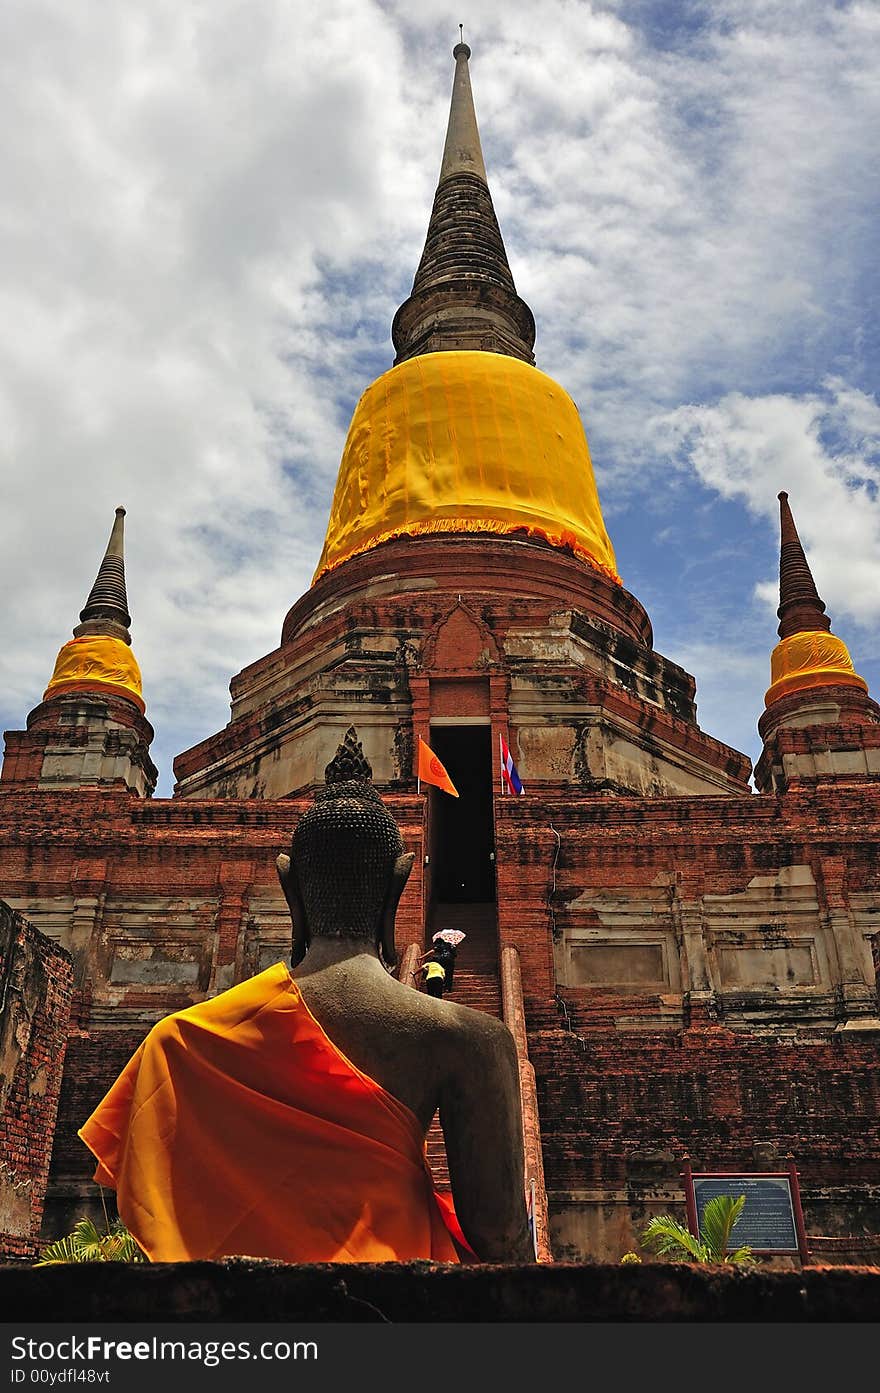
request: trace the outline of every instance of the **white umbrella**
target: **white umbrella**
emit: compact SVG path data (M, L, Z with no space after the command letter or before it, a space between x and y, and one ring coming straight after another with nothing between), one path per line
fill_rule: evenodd
M463 941L466 935L463 931L454 929L445 929L435 933L432 937L433 942L440 940L455 948Z

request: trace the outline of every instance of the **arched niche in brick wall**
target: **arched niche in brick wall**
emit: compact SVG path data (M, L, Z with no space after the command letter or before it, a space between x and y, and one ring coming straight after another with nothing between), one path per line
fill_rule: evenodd
M458 601L428 636L423 647L422 669L429 674L485 669L499 662L500 654L495 638L486 623L463 601Z

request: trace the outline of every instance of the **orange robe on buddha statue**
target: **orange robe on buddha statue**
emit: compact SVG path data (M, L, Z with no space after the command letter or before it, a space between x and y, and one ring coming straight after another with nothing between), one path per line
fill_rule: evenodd
M181 1261L247 1255L297 1262L461 1261L460 1250L470 1254L449 1198L435 1192L419 1123L410 1110L349 1061L313 1017L286 966L280 963L218 996L159 1021L78 1134L98 1159L95 1181L116 1190L119 1214L151 1261Z

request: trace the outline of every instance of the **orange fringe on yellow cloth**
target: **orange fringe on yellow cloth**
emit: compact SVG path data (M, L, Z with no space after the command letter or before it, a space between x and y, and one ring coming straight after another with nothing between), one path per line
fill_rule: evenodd
M598 560L594 554L581 544L573 532L547 529L519 522L515 524L457 517L450 517L417 522L409 522L396 528L382 531L369 539L357 543L350 552L325 563L316 573L313 582L343 563L385 542L407 537L448 534L474 534L508 536L520 533L546 541L553 546L570 549L574 555L618 585L622 585L621 578L613 567Z
M95 1181L116 1189L120 1216L152 1261L178 1261L249 1255L294 1262L460 1261L452 1235L468 1251L450 1200L435 1193L419 1124L411 1111L351 1063L330 1040L307 1007L285 964L280 963L216 997L165 1018L152 1031L78 1134L98 1159Z

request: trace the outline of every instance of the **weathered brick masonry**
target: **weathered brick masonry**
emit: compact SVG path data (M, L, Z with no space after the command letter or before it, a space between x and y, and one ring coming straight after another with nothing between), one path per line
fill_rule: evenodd
M100 1212L88 1155L74 1134L153 1022L286 956L291 925L273 868L345 728L353 722L416 863L397 918L400 947L423 943L436 912L437 805L414 785L413 743L465 728L486 733L486 778L498 789L498 732L506 734L527 784L525 798L493 797L497 959L514 949L525 1002L528 1052L535 1071L552 1246L555 1255L618 1259L649 1210L681 1205L680 1163L687 1152L697 1168L777 1169L790 1154L801 1171L808 1223L823 1257L874 1256L879 1228L878 1098L868 1068L880 1041L876 980L880 883L876 854L880 788L869 768L854 772L850 745L875 717L869 699L828 689L819 714L792 730L811 761L802 767L776 743L765 793L749 792L747 761L695 725L693 678L651 650L651 626L637 600L567 553L526 540L464 537L388 543L321 580L288 614L280 648L233 679L232 719L226 729L178 758L175 799L146 799L100 763L92 785L55 787L26 749L38 728L6 741L14 760L0 790L0 887L8 900L73 955L75 1035L62 1096L46 1213L46 1233L64 1231L84 1208ZM786 699L781 716L804 721L803 703ZM487 979L481 1001L498 991Z
M535 1069L555 1256L619 1257L647 1212L681 1204L680 1161L688 1153L696 1168L775 1169L791 1154L801 1170L809 1232L848 1240L831 1253L864 1258L880 1228L880 1102L877 1034L838 1029L851 1023L833 913L857 922L866 954L873 946L880 891L873 838L878 796L871 784L805 788L784 796L642 800L611 797L496 800L500 946L518 950L527 1013L529 1054ZM73 1217L97 1202L90 1157L74 1133L156 1019L286 955L289 926L273 867L305 800L141 801L121 791L87 789L62 793L10 791L0 799L0 855L6 892L70 944L79 988L53 1155L47 1231L65 1231ZM566 983L565 945L584 923L602 945L619 934L622 954L645 937L672 945L663 983ZM732 982L730 966L756 934L749 907L756 895L762 949L772 963L794 943L793 909L821 967L816 983ZM400 795L388 799L417 861L398 916L400 948L424 936L423 797Z
M848 954L858 955L870 984L872 969L867 960L878 928L877 789L868 783L848 787L820 785L778 798L651 800L504 801L497 811L500 938L520 951L528 1017L530 1057L536 1071L554 1255L561 1260L591 1254L610 1258L635 1245L635 1231L654 1212L676 1209L684 1219L680 1167L688 1155L695 1169L781 1170L792 1156L801 1173L806 1219L816 1255L826 1260L876 1260L880 1249L880 1037L876 1027L876 983L870 1000L849 977ZM668 936L670 980L650 991L637 983L565 985L565 942L582 930L608 943L617 911L621 942ZM776 962L808 939L818 971L815 981L778 979ZM737 954L748 954L750 982L737 979ZM864 1011L864 1031L846 1004L850 999ZM764 979L754 956L771 962Z
M71 986L71 964L67 953L0 901L0 1256L31 1258L38 1245L66 1047Z

